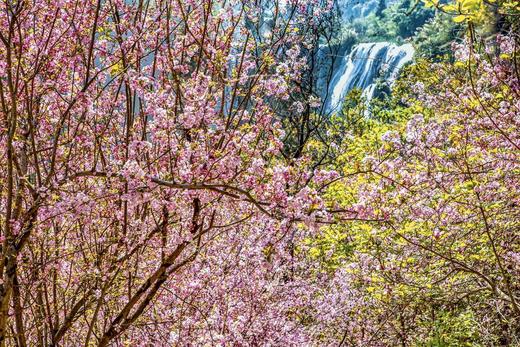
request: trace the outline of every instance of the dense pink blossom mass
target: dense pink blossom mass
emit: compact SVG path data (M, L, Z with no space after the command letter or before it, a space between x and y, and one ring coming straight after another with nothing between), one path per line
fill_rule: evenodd
M436 286L447 278L456 298L481 293L490 297L475 320L485 325L486 316L520 316L520 286L519 205L520 94L515 38L500 34L487 46L500 48L500 55L478 53L474 42L464 41L455 47L456 72L469 78L463 84L440 64L431 64L433 78L413 81L414 100L403 100L414 112L402 128L387 130L378 149L357 164L347 162L345 170L333 161L348 150L335 139L331 117L316 118L323 101L310 89L312 65L309 52L321 43L316 38L334 6L334 1L172 0L5 0L0 5L0 346L413 346L418 336L429 336L430 330L411 333L420 321L402 301L401 286ZM373 223L366 241L356 241L333 267L315 255L315 240L341 227L351 240L350 223ZM343 236L326 255L335 255L346 241ZM402 314L403 329L394 322L399 309ZM384 249L369 244L377 239L389 246Z
M2 159L2 285L0 315L0 335L21 345L98 345L119 344L165 345L181 341L194 345L263 344L301 344L307 341L306 333L292 318L307 302L313 290L299 276L300 261L291 253L295 243L313 228L296 226L302 222L311 223L320 213L320 200L308 183L312 178L304 156L289 163L280 159L283 132L271 108L274 99L286 99L302 64L298 52L302 37L294 30L299 22L319 15L320 8L304 3L277 8L279 18L271 28L271 38L255 39L245 25L258 26L260 9L253 2L169 1L152 2L66 1L6 1L0 12L1 33ZM289 47L283 62L277 51Z

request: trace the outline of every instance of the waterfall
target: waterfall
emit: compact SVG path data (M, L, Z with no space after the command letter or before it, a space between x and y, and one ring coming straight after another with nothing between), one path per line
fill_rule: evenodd
M327 111L340 111L343 100L349 91L356 87L362 89L364 97L369 100L373 97L376 90L376 83L378 78L381 78L391 86L397 77L399 72L403 65L412 60L414 52L414 50L411 44L405 44L400 46L387 42L380 42L376 43L363 43L355 46L349 55L345 56L340 65L334 72L329 88L328 93L330 100L327 104Z

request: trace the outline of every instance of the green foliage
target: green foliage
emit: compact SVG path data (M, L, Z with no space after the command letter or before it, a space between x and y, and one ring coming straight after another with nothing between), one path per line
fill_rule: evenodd
M482 346L479 342L478 329L474 314L470 309L453 312L446 311L442 311L433 318L433 321L426 322L432 327L430 335L425 341L417 341L417 347L449 347L453 346L464 347L462 346L473 347Z
M436 16L419 28L416 34L413 38L414 45L418 56L429 58L433 58L437 60L442 60L445 56L449 56L452 52L451 47L451 42L461 35L464 29L460 24L454 22L449 15L439 12Z
M386 19L388 24L386 30L388 30L388 34L397 37L403 38L403 39L411 37L415 34L416 29L422 26L429 19L433 17L434 13L429 9L409 0L405 0L399 4L396 4L387 8L383 13L384 18Z
M332 117L327 125L328 140L340 147L331 166L346 176L371 169L362 162L364 158L376 152L382 146L381 137L385 132L402 127L406 118L412 113L414 108L402 106L396 98L390 97L381 100L375 99L368 106L366 100L362 95L362 90L355 88L349 92L345 98L341 115ZM310 256L320 261L323 267L329 270L334 270L346 261L352 260L354 250L366 247L367 240L372 240L372 227L367 223L360 221L355 223L347 224L340 223L323 228L321 234L313 240L308 240L307 244L310 248ZM359 187L377 179L369 176L359 175L356 185L346 186L340 182L331 185L325 193L325 197L330 203L330 209L335 210L350 206L356 202L356 194Z
M309 247L309 256L319 261L322 268L331 271L336 269L343 264L343 262L351 256L354 248L347 235L345 228L338 224L325 228L323 228L322 233L313 239L308 239L306 242Z
M403 0L377 12L369 16L364 20L362 25L358 24L358 30L370 41L384 40L391 41L400 41L412 37L416 30L433 17L434 11L425 7L418 3L407 0Z

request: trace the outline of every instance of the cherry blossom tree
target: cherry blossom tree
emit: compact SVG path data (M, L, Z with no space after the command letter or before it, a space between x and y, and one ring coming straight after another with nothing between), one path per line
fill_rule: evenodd
M301 311L312 297L313 285L302 275L306 263L295 251L296 243L313 230L313 221L324 216L322 201L312 188L308 157L286 158L280 155L284 133L272 106L278 101L287 100L306 62L299 52L304 37L297 28L312 22L331 7L328 3L296 1L252 1L104 0L16 1L3 1L0 11L0 200L2 239L0 266L0 345L86 345L302 345L310 342Z

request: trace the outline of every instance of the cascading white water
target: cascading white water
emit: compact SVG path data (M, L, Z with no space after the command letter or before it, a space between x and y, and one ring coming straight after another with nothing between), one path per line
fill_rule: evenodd
M382 78L391 86L397 77L402 66L413 59L414 50L411 44L405 44L400 46L387 42L379 42L377 43L365 43L355 46L349 55L345 57L341 64L334 73L329 88L330 101L328 104L327 110L332 112L340 110L343 100L348 92L356 87L362 89L364 97L369 100L374 96L377 78Z

